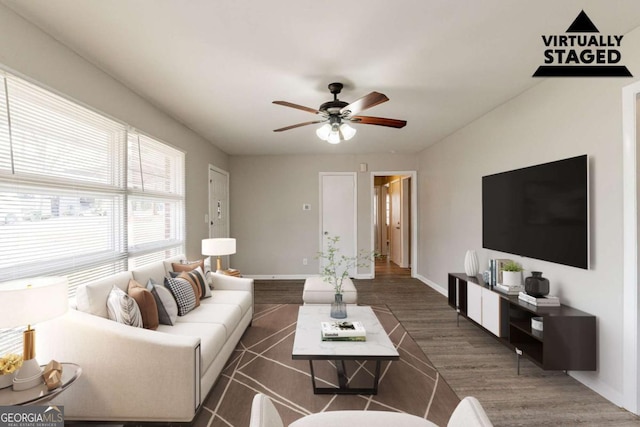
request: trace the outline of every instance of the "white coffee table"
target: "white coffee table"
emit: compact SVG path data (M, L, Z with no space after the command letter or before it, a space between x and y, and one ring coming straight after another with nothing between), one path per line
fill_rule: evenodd
M377 394L381 361L399 360L399 354L370 306L348 306L347 311L348 317L340 320L363 322L367 335L365 342L333 341L321 341L321 321L336 321L330 317L330 305L302 305L299 310L292 355L292 360L309 360L313 390L315 394ZM350 388L345 370L344 360L371 360L376 362L375 374L372 388ZM317 387L313 364L313 360L336 360L339 387Z

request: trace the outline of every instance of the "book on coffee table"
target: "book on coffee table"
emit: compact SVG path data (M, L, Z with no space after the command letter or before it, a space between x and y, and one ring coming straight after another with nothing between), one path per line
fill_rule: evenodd
M323 341L366 341L366 331L361 322L355 321L351 322L347 321L335 321L331 322L321 322L321 336Z

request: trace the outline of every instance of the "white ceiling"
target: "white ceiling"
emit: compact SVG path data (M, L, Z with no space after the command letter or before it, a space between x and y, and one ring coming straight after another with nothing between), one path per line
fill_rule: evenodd
M624 34L640 25L640 0L565 0L353 0L345 1L275 0L267 1L249 0L1 0L7 6L229 154L356 153L417 153L541 81L530 76L543 61L542 34L562 34L583 8L602 34ZM399 129L357 124L358 134L350 141L333 146L316 138L313 125L274 134L273 129L316 119L312 114L272 104L272 100L283 100L315 108L332 98L326 86L336 80L346 85L339 99L350 102L374 90L386 94L391 100L361 114L407 120L407 127Z

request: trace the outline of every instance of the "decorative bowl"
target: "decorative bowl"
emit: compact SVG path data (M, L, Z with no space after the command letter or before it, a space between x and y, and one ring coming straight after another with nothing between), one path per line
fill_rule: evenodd
M0 375L0 389L6 388L12 386L13 382L13 378L14 379L17 371L10 374L8 374Z

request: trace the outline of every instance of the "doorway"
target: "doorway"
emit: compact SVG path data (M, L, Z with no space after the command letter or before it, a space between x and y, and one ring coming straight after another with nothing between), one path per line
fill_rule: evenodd
M222 238L229 237L229 173L213 166L209 164L209 171L208 175L209 179L208 187L209 195L209 211L208 216L209 238ZM228 255L223 258L223 264L224 268L228 268Z
M416 277L417 266L416 257L417 228L416 223L416 171L401 171L399 172L372 172L371 176L372 200L372 246L377 254L381 254L381 261L391 262L394 268L403 268L410 272L411 277ZM382 271L377 267L377 272Z

